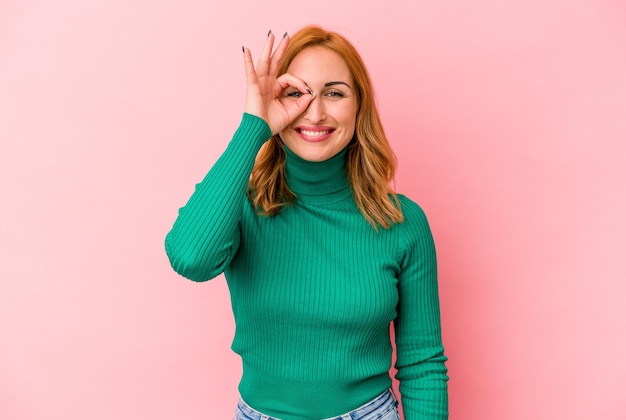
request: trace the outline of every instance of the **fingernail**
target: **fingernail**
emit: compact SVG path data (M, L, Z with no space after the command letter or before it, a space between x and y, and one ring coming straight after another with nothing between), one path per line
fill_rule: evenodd
M289 32L285 32L283 36L283 39L287 37L288 33Z
M269 37L271 33L271 28L268 32L267 37Z

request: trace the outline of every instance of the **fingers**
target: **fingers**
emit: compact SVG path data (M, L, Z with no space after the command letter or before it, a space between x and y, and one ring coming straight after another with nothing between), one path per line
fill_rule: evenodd
M306 96L315 96L308 86L303 80L292 75L287 72L276 79L282 91L290 86L296 89L302 93Z
M248 86L258 83L257 75L254 66L250 50L244 47L243 46L244 60L244 66L246 77L247 84Z
M281 92L290 87L297 90L302 93L295 101L281 101L288 115L289 122L291 122L304 112L309 105L315 98L316 94L310 90L310 89L304 81L286 72L277 79ZM281 93L277 92L277 97Z
M276 76L278 72L278 68L283 55L289 43L290 39L286 31L272 57L271 58L269 69L269 75Z
M270 30L268 33L267 39L266 41L257 65L257 72L260 74L265 74L269 71L271 55L272 53L274 39L274 35Z
M275 77L277 75L280 62L289 42L289 38L286 31L281 38L276 51L272 52L275 39L275 35L270 31L268 34L265 44L257 65L257 73L261 75L267 75Z

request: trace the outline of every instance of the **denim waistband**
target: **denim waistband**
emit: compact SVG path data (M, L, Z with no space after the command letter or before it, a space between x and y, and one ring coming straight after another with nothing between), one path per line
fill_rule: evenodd
M391 387L372 400L349 412L341 415L322 420L367 420L380 418L382 414L387 413L388 411L397 407L398 401L392 388ZM259 412L255 410L247 404L240 398L237 407L237 414L234 420L281 420L279 419Z

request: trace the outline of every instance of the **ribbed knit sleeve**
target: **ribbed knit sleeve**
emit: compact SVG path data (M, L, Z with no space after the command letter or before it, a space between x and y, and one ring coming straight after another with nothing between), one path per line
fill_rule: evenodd
M402 269L398 284L400 298L395 328L397 355L396 365L405 420L439 420L448 418L447 377L446 359L442 343L437 278L437 269L435 249L431 232L425 215L419 205L401 196L402 207L405 218Z
M243 201L246 197L246 189L256 156L261 147L271 136L271 132L266 122L262 119L249 114L244 114L240 125L224 152L215 163L201 183L197 184L194 192L184 207L179 210L179 214L172 228L165 238L165 249L174 270L183 276L195 281L207 281L222 273L235 254L240 242L239 222L241 217Z

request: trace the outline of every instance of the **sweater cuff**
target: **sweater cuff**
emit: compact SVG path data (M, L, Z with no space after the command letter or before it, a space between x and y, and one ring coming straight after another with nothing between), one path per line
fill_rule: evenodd
M258 131L263 134L263 136L267 141L272 135L271 130L268 123L262 118L255 115L244 112L242 118L241 122L241 126L245 127L252 131Z

